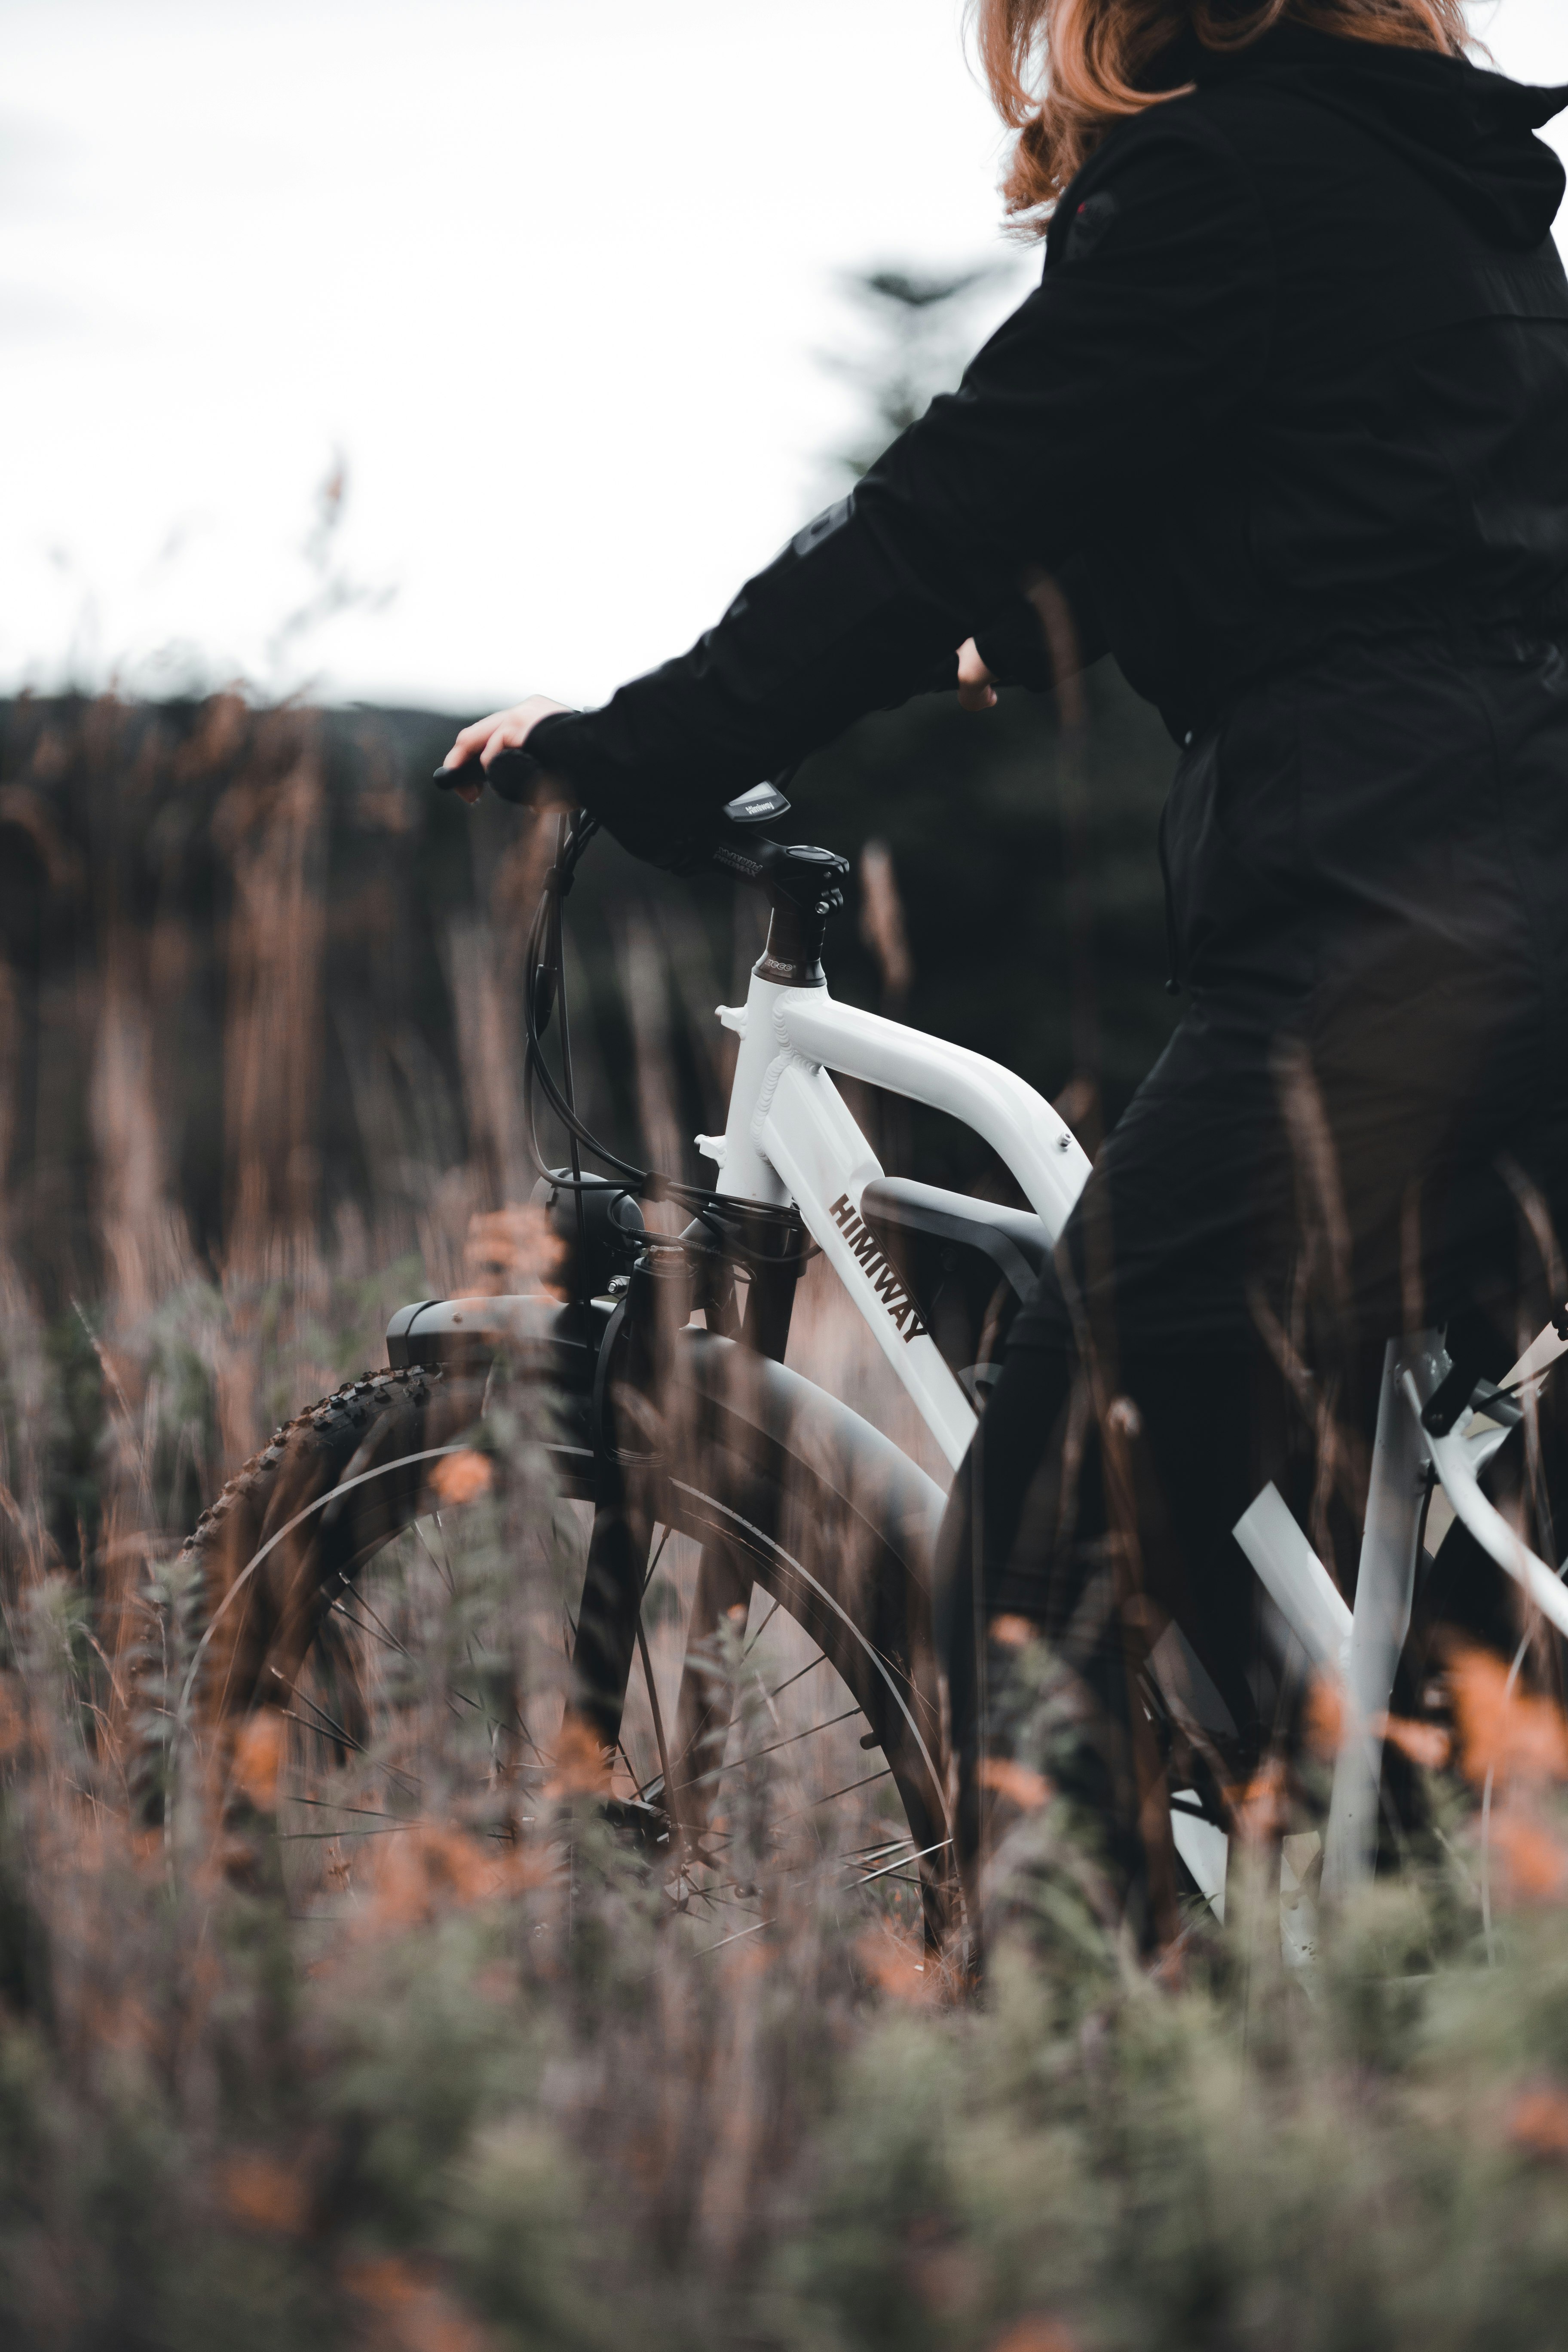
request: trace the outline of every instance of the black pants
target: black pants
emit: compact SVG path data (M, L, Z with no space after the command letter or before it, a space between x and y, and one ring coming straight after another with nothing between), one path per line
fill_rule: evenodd
M1110 1727L1088 1778L1130 1871L1136 1866L1128 1676L1173 1622L1217 1745L1242 1768L1266 1734L1275 1694L1259 1644L1254 1579L1229 1529L1269 1477L1316 1532L1341 1528L1341 1577L1353 1580L1357 1442L1369 1437L1385 1342L1428 1324L1463 1330L1478 1363L1500 1371L1564 1291L1554 1235L1568 1233L1568 675L1561 647L1522 636L1485 645L1435 639L1341 651L1302 676L1262 686L1182 761L1163 828L1174 958L1192 1007L1101 1153L1046 1278L1014 1326L1002 1372L950 1506L942 1547L943 1617L960 1755L983 1737L984 1624L1003 1613L1033 1619L1085 1679Z

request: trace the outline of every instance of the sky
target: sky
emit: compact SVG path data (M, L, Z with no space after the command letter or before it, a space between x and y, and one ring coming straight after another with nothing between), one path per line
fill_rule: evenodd
M827 362L864 343L843 279L866 267L1001 265L972 311L974 339L1023 293L1030 263L999 236L999 131L961 47L959 0L0 0L0 690L70 682L152 692L245 678L255 688L479 711L539 690L581 704L685 646L836 487L828 459L862 421L854 384ZM1471 14L1502 68L1528 80L1568 81L1568 0L1500 0Z

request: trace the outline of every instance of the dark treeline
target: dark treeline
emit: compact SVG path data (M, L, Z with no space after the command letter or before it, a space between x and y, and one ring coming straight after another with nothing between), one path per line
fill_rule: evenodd
M374 1254L422 1247L432 1281L471 1211L525 1196L532 1178L516 1104L523 937L549 849L545 827L490 800L472 814L428 786L452 728L446 715L395 710L258 709L221 695L197 704L24 698L0 707L0 1121L10 1254L52 1303L100 1286L120 1230L152 1268L163 1225L174 1257L231 1258L233 1238L359 1227ZM857 860L857 894L829 939L836 991L1004 1059L1093 1127L1092 1081L1114 1116L1170 1026L1154 828L1172 759L1159 725L1104 665L1089 677L1086 719L1064 730L1055 702L1019 694L981 719L938 698L868 721L802 769L787 828ZM679 881L637 864L606 842L588 860L570 906L579 1086L587 1112L615 1139L700 1175L689 1137L716 1119L729 1066L711 1007L742 989L760 936L758 909L719 880ZM877 1129L886 1157L963 1186L996 1181L981 1146L932 1122L889 1119ZM858 899L867 842L886 844L913 973L889 963L885 877L868 921Z

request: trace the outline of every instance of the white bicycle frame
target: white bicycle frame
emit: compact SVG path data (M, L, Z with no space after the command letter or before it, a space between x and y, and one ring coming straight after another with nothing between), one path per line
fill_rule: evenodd
M1090 1165L1068 1127L1031 1087L985 1057L835 1001L826 986L786 988L752 974L744 1008L720 1007L718 1018L741 1039L724 1136L697 1138L699 1150L718 1163L721 1193L777 1204L793 1201L808 1233L832 1264L952 1468L963 1459L975 1426L975 1413L897 1277L862 1226L858 1213L865 1186L884 1171L828 1074L836 1071L952 1114L978 1132L1009 1166L1054 1242L1082 1188Z
M884 1171L831 1078L836 1072L950 1114L977 1132L1006 1164L1055 1244L1087 1180L1090 1163L1067 1124L1032 1087L986 1057L835 1001L826 986L784 986L752 973L744 1008L721 1007L717 1017L741 1039L725 1131L696 1141L718 1168L721 1193L795 1208L861 1314L952 1467L962 1460L975 1428L976 1413L858 1211L866 1186ZM1478 1474L1510 1433L1468 1414L1446 1438L1429 1435L1420 1418L1447 1365L1435 1334L1423 1335L1406 1358L1392 1344L1386 1357L1353 1612L1273 1487L1266 1487L1237 1523L1235 1534L1312 1669L1340 1685L1342 1729L1325 1843L1324 1892L1342 1898L1373 1867L1384 1723L1411 1612L1423 1510L1434 1473L1454 1513L1551 1623L1568 1634L1568 1593L1555 1573L1531 1552L1480 1491ZM1177 1845L1206 1895L1223 1905L1224 1843L1209 1825L1173 1813ZM1539 1381L1563 1344L1545 1332L1508 1381Z

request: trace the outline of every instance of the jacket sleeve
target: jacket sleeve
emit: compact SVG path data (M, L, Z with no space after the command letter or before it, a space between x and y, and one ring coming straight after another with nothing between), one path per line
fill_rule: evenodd
M1029 595L1015 588L998 609L985 616L972 631L979 653L995 684L1023 686L1038 692L1049 692L1062 682L1058 671L1062 649L1050 644L1037 607ZM1086 669L1109 649L1109 640L1082 558L1075 555L1057 569L1053 583L1065 604L1071 626L1071 645L1063 666L1077 673Z
M1226 142L1176 100L1116 133L1070 189L1052 229L1042 282L974 359L956 394L938 398L846 498L804 528L689 653L622 688L601 710L552 717L536 728L529 748L603 818L699 824L727 798L790 766L863 714L952 677L952 649L1016 602L1019 573L1030 563L1059 572L1095 534L1098 517L1182 467L1184 453L1233 427L1267 365L1272 278L1269 245L1247 172Z

